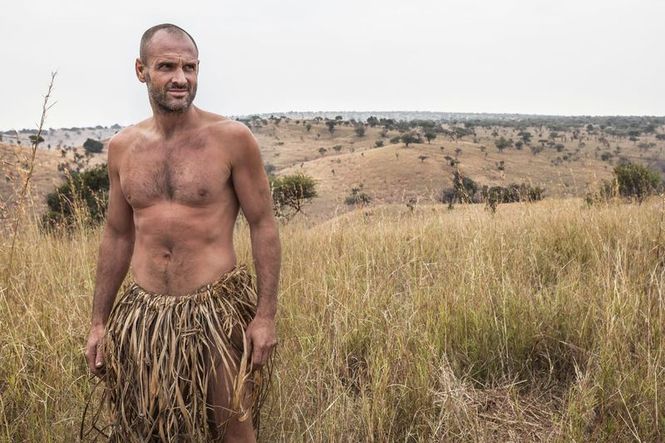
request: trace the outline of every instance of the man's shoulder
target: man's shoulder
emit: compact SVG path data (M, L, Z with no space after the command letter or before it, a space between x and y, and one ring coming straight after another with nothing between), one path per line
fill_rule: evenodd
M231 118L209 112L204 112L208 127L215 135L224 137L235 138L240 138L247 137L252 135L251 131L243 122Z
M121 150L146 131L151 119L147 119L138 123L127 126L123 128L112 137L109 141L109 152L113 148L116 150Z
M209 121L209 134L219 142L219 146L224 149L225 152L230 153L233 164L240 158L244 157L252 151L259 151L258 143L251 130L243 122L230 118L213 114Z
M107 160L108 166L114 168L119 167L120 164L128 147L146 130L146 123L150 120L148 119L136 124L125 127L115 134L108 142Z

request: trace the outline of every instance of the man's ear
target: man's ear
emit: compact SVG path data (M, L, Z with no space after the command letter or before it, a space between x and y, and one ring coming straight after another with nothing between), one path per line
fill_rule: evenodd
M136 75L139 81L143 83L145 83L145 76L144 69L146 68L142 61L138 57L135 62L135 69Z

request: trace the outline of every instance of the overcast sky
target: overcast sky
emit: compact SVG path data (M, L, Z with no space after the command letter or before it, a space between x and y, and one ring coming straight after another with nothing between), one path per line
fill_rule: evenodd
M150 115L145 86L135 79L133 65L142 31L155 24L169 21L187 29L198 42L201 64L196 104L204 109L226 115L288 111L417 110L465 112L608 115L665 115L665 0L374 0L134 1L33 0L25 2L3 2L0 21L3 97L0 113L0 129L35 127L51 71L58 70L54 96L57 103L48 114L47 127L130 124Z

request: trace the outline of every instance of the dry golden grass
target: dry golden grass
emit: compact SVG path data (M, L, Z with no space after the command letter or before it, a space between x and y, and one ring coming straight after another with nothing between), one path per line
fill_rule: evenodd
M641 205L617 204L587 208L579 199L542 201L534 204L500 205L494 216L480 206L457 206L451 212L442 205L419 205L412 213L400 204L355 211L309 229L296 223L281 227L283 258L280 289L279 332L281 342L273 385L264 410L261 441L663 441L665 437L665 346L665 207L661 197ZM4 441L71 441L76 435L85 397L91 386L82 350L88 329L99 231L81 229L68 236L48 236L38 231L36 220L26 220L18 234L16 258L0 288L0 439ZM252 263L247 225L239 222L235 245L241 261ZM6 263L9 239L0 241L0 263Z
M18 185L24 181L27 173L30 160L30 147L24 147L0 143L0 189L0 206L11 206L17 199ZM36 204L45 206L44 200L46 195L53 190L55 186L59 185L60 180L57 173L57 167L60 155L51 150L37 149L33 176L31 180L32 185L32 198Z

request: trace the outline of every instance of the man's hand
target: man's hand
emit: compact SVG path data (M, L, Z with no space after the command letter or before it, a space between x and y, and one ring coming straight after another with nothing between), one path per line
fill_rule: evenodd
M92 373L98 377L103 376L104 368L103 353L101 347L103 338L105 334L105 328L102 326L93 326L90 331L87 342L85 354L89 369Z
M251 364L256 368L262 367L268 360L273 349L277 345L275 319L259 317L255 317L250 323L247 328L246 335L249 346L249 350L251 353Z

